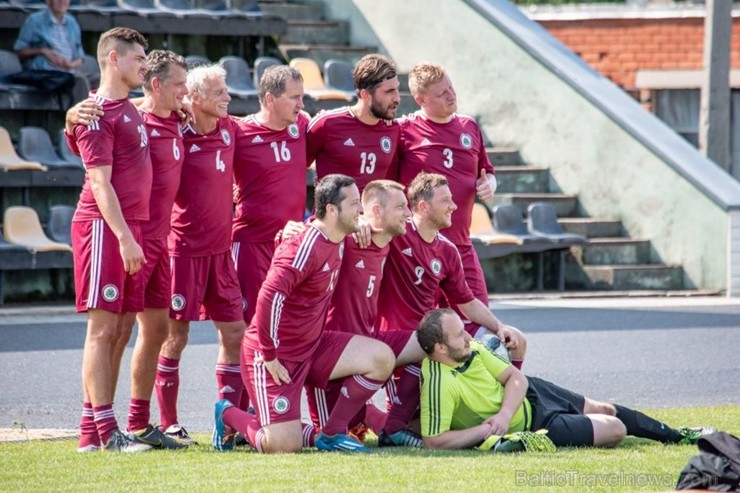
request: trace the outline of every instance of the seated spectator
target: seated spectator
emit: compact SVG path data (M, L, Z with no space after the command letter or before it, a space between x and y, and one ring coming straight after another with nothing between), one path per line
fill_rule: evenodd
M524 376L518 369L501 359L467 333L459 316L451 309L438 309L427 313L419 325L417 336L420 346L428 354L422 365L421 378L421 429L425 447L439 449L456 449L500 443L499 437L506 434L545 429L556 446L616 446L628 435L669 443L692 444L701 436L716 431L711 428L673 428L639 412L620 405L596 401L537 378ZM513 451L514 447L506 446L502 450Z
M71 0L46 0L47 8L30 15L21 28L13 48L27 70L55 70L75 74L78 80L73 91L73 97L74 101L85 99L90 89L90 84L79 70L84 60L84 53L81 42L81 28L73 16L67 13Z

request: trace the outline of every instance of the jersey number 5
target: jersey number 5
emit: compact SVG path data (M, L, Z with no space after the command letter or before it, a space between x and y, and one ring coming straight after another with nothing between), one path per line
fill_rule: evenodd
M370 277L369 275L369 281L367 290L366 295L367 298L371 298L373 294L375 285L376 277L375 275L371 275Z

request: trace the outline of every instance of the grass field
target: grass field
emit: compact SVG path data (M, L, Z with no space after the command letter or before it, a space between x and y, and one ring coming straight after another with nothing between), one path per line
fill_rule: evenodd
M141 454L77 454L75 440L26 442L0 444L0 490L8 492L37 491L279 491L436 491L575 491L664 491L673 489L680 471L697 451L696 446L664 446L651 441L629 438L617 449L562 449L552 454L523 454L501 455L472 451L438 452L413 449L379 449L371 454L356 455L332 454L309 451L296 455L264 456L245 448L229 453L215 453L209 446L210 435L195 435L201 444L184 451L154 451ZM740 406L647 410L649 414L672 425L710 425L740 436Z

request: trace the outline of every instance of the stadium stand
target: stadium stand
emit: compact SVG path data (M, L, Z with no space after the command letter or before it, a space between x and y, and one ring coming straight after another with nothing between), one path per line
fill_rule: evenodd
M248 64L245 59L235 56L225 56L220 59L219 63L226 71L226 83L230 93L234 96L242 98L248 98L257 96L257 90L253 84Z
M80 168L78 163L68 161L59 157L54 149L50 136L45 129L38 127L29 127L20 128L19 153L21 157L29 161L36 161L41 163L48 168Z
M21 63L15 53L7 50L0 50L0 109L49 111L49 110L60 110L60 100L52 95L41 91L33 87L26 85L14 83L9 80L11 76L22 71Z
M44 232L38 216L35 210L29 207L21 206L12 206L5 210L3 222L3 230L4 236L9 243L24 246L34 252L62 251L71 252L71 245L54 241L48 238Z
M298 70L304 78L304 92L317 100L329 100L352 101L353 98L343 91L328 88L324 82L319 66L314 60L307 58L295 58L290 61L290 66Z
M351 97L355 97L355 90L353 76L353 67L345 61L337 59L328 59L324 65L324 82L328 88L345 92Z
M473 207L470 231L471 239L478 255L479 259L486 259L502 257L515 252L522 243L520 237L499 233L494 230L488 210L483 204L475 203Z
M210 65L214 63L205 56L197 55L189 55L185 57L185 59L189 68L193 68L199 66L206 65Z
M58 141L57 139L58 144L57 148L59 156L69 164L75 164L82 169L83 166L81 158L72 152L67 145L64 133L64 129L62 127L59 131Z
M54 205L49 210L49 218L47 226L47 232L49 237L54 241L66 244L71 245L71 226L75 208L67 205Z
M261 56L256 59L254 63L253 78L253 83L255 87L258 87L263 73L268 67L276 65L282 65L282 62L276 58L272 57L265 56Z
M37 162L24 160L18 156L11 140L9 133L4 127L0 127L0 167L3 171L32 170L45 171L46 169L41 163Z

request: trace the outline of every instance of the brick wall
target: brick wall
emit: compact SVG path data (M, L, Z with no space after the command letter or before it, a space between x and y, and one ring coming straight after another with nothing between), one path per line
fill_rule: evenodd
M636 71L641 69L656 70L697 70L702 68L704 20L702 16L686 18L636 18L577 20L538 20L548 31L580 56L583 60L617 84L628 90L634 88ZM733 18L731 60L731 68L740 69L740 17Z

